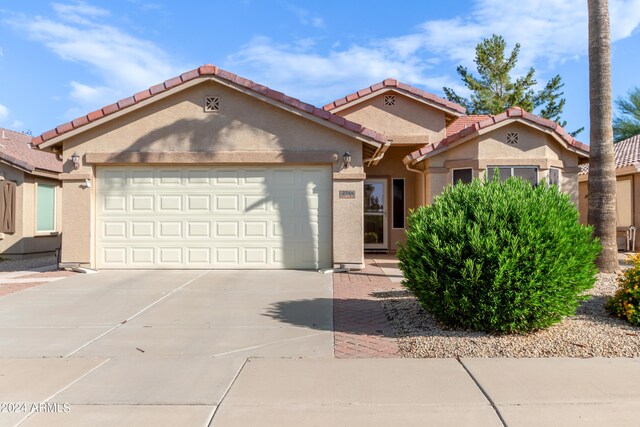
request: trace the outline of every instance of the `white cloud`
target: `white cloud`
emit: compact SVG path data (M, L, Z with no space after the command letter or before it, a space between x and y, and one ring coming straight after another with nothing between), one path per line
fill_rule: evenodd
M72 99L81 104L92 105L96 105L98 104L103 105L107 103L115 101L114 97L116 96L113 89L105 86L98 86L94 87L74 81L70 81L70 85L72 89L70 95Z
M24 122L16 119L12 121L11 128L12 129L14 130L21 129L24 127Z
M15 119L11 120L12 118L12 114L9 108L4 105L0 104L0 123L9 128L13 130L21 130L25 124L21 120Z
M69 4L54 3L51 5L54 10L60 19L70 22L81 24L91 24L91 19L110 16L110 12L107 10L89 5L81 1Z
M588 13L586 1L581 0L530 0L526 2L505 2L501 0L478 0L467 17L447 20L435 20L425 22L418 33L413 35L413 48L409 54L423 48L468 66L473 66L476 43L493 34L499 34L503 36L511 48L518 42L522 46L519 60L521 69L536 65L543 68L552 68L558 63L586 54L588 29L587 25ZM640 0L611 0L610 5L612 42L630 36L640 23ZM389 41L397 43L401 42L403 37Z
M4 20L18 31L25 32L31 38L40 42L62 59L87 66L89 70L96 78L94 83L71 81L69 97L76 102L82 104L83 109L98 107L107 102L112 102L163 81L180 73L184 69L171 66L169 55L154 43L131 35L115 26L102 23L101 19L110 16L110 12L104 9L91 6L83 2L65 4L57 3L52 5L56 17L16 17Z
M2 121L6 120L9 116L9 109L5 106L1 104L0 105L0 121Z
M422 86L439 94L443 86L448 86L463 94L468 92L450 77L456 64L462 64L474 70L475 45L495 33L504 36L510 50L517 43L522 44L517 72L521 72L534 65L542 74L559 63L587 54L587 3L583 0L530 0L526 2L505 2L501 0L477 0L468 10L469 14L449 19L427 21L411 32L395 37L370 41L361 45L342 46L339 41L334 42L330 51L324 54L315 53L313 44L307 40L300 43L278 44L265 37L256 37L228 59L229 66L259 81L312 102L323 102L389 77L394 77L411 84ZM610 0L612 41L628 37L638 28L640 21L640 0Z
M373 84L389 77L394 77L406 82L440 90L443 85L457 85L447 76L432 72L430 76L424 72L430 65L413 58L396 59L394 50L383 43L373 46L353 46L344 50L333 50L324 55L307 51L299 51L299 45L276 44L266 37L257 37L240 49L238 53L228 58L229 67L242 72L258 81L310 102L321 103L346 94L365 85Z
M323 17L313 15L309 10L300 7L289 3L284 6L295 15L296 15L300 24L307 26L311 26L317 28L321 28L325 25Z

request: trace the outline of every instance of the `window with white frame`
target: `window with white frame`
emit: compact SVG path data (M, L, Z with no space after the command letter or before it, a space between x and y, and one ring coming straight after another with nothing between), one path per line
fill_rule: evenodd
M403 229L405 226L405 180L402 178L394 178L392 181L393 203L392 204L392 225L394 229Z
M37 185L36 204L36 232L52 232L56 231L56 188L54 185L38 183Z
M488 179L492 180L495 174L498 173L500 180L505 181L511 176L520 177L534 185L538 185L538 168L533 166L488 166Z
M452 169L452 182L454 185L460 182L466 184L472 182L472 168L465 168L461 169Z

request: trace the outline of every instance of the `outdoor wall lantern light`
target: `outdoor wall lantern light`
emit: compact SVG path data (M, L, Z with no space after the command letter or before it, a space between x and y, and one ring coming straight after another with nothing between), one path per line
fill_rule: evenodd
M351 155L347 150L343 155L343 168L348 168L350 165L351 159Z
M80 157L77 152L74 152L72 156L71 155L71 159L74 165L74 169L76 170L79 169L80 165Z

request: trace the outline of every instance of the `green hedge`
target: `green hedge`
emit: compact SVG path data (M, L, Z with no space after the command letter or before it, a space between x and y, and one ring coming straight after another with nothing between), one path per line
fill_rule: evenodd
M402 283L415 294L425 309L442 322L453 327L494 332L517 333L544 328L558 322L565 316L573 315L580 302L587 298L582 294L593 286L597 270L594 263L601 246L592 236L592 228L578 224L579 215L569 196L545 184L534 187L518 177L502 182L497 178L489 182L474 179L470 184L459 184L449 187L428 206L421 207L409 215L406 244L399 248L398 256L405 279Z

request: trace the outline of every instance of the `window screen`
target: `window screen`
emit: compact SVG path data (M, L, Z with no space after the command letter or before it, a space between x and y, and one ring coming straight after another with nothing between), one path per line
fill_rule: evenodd
M468 168L470 169L459 169L453 170L453 183L454 185L458 183L458 182L467 183L471 183L472 179L472 169Z
M556 168L550 168L549 171L549 176L548 183L550 186L553 185L560 187L560 170Z
M538 171L537 167L519 167L500 166L502 167L488 166L488 179L492 180L495 174L498 173L501 181L506 181L510 176L520 177L525 180L529 182L534 186L538 184Z
M404 179L393 179L393 198L392 217L393 228L405 228L405 183Z
M43 184L38 184L37 189L37 218L36 222L37 224L36 231L55 231L55 186Z
M513 168L513 176L520 177L527 181L529 181L533 186L537 185L537 169L533 168Z

